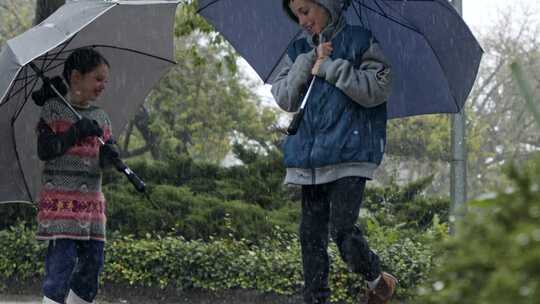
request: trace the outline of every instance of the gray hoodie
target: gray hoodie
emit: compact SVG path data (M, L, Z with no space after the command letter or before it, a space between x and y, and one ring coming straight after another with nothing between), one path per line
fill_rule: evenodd
M388 99L391 91L391 71L390 64L384 55L378 43L372 39L370 47L362 56L360 66L356 69L352 63L344 59L334 59L327 57L320 66L317 75L333 85L339 89L354 101L365 107L374 107L383 103ZM316 59L315 49L317 41L329 41L346 26L345 18L341 15L342 7L342 0L310 0L325 8L329 12L330 18L329 24L325 27L317 40L307 34L307 42L314 47L312 51L299 55L294 62L287 56L285 66L273 82L271 91L280 108L289 112L296 112L300 106L301 98L311 77L311 71ZM371 163L343 163L313 170L298 168L287 168L287 175L284 183L301 184L321 184L331 182L346 176L359 176L371 178L377 166ZM283 6L286 13L297 23L297 18L289 8L287 0L283 0Z

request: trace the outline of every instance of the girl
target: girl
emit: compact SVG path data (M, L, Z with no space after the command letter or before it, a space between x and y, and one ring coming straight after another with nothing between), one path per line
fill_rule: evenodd
M92 303L97 294L98 278L104 264L104 244L106 232L105 200L101 188L102 169L118 154L112 141L111 124L108 116L103 110L92 104L102 93L107 83L109 74L109 63L101 54L91 48L82 48L72 52L64 64L63 77L68 86L67 99L70 103L83 117L80 121L57 96L46 94L38 126L38 156L44 163L42 175L42 186L39 196L39 203L37 239L49 241L45 264L45 278L43 284L44 304L61 303L76 304ZM108 143L103 146L98 142L98 137L102 137ZM41 91L52 92L45 84Z

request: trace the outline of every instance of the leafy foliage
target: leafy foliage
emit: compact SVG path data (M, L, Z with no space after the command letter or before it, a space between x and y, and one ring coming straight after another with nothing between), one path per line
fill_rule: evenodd
M495 198L476 201L471 204L472 208L464 220L459 223L456 236L451 238L441 247L442 254L436 261L438 267L428 286L421 289L422 303L492 303L496 304L511 303L517 304L536 303L540 297L540 229L538 224L540 220L540 194L538 182L540 178L540 157L537 156L535 160L519 166L513 166L508 173L514 184L512 191L499 193Z
M211 26L196 13L196 1L180 5L177 12L175 30L175 58L177 63L149 96L145 106L130 124L122 139L123 154L130 157L149 152L151 157L160 160L177 154L190 155L194 160L218 163L230 152L234 142L254 142L266 149L270 137L268 129L277 120L277 114L275 109L262 106L257 96L252 92L250 82L239 70L237 65L238 55L220 36L213 32Z
M31 27L32 23L32 16L34 12L35 1L31 0L2 0L0 3L0 45L4 45L6 41L21 33Z
M138 238L128 235L113 234L106 244L106 259L104 271L101 279L104 284L112 283L120 286L144 288L173 289L179 292L192 289L215 291L238 288L255 290L262 293L273 293L285 295L291 295L299 293L302 287L301 264L299 241L293 236L276 227L273 233L266 236L260 244L253 244L245 240L221 239L212 238L207 241L195 240L188 241L181 237L149 234L142 238ZM414 241L409 238L388 240L387 234L396 235L396 230L384 230L381 234L369 236L374 247L388 263L384 267L399 276L401 280L400 298L408 298L419 280L429 272L431 265L430 244ZM9 280L16 280L22 283L38 279L43 275L43 262L44 244L37 242L33 236L33 231L20 224L10 229L1 232L0 244L4 250L0 253L0 292ZM331 270L330 283L334 291L331 299L336 302L357 303L356 296L366 284L356 275L350 273L344 263L339 259L336 247L332 244L330 254L335 261Z

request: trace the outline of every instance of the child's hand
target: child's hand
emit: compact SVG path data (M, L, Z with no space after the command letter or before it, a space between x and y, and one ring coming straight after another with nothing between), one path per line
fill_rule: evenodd
M326 42L318 45L316 49L317 59L317 60L324 59L329 56L332 53L333 49L331 42Z
M324 60L328 57L329 57L333 50L333 48L331 42L326 42L318 45L316 49L317 59L312 69L312 75L317 75L320 66Z
M74 123L72 127L76 130L77 138L79 139L83 139L87 137L93 136L97 136L100 137L103 135L103 131L95 120L91 120L85 117L82 117L82 118L75 123Z
M313 67L311 73L312 71L312 75L317 75L319 69L321 64L322 64L322 63L326 58L326 57L322 59L317 59Z

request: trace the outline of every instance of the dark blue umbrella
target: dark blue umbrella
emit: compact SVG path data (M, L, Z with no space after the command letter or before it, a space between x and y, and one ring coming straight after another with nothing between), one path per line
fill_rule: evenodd
M392 64L394 75L393 93L388 102L388 114L390 118L436 113L457 113L462 108L474 83L483 51L468 27L453 7L445 0L349 0L344 13L349 24L362 25L371 31L378 41ZM264 81L270 83L280 70L280 66L289 44L302 35L302 29L288 18L282 9L280 0L199 0L199 13L215 27L247 61Z

